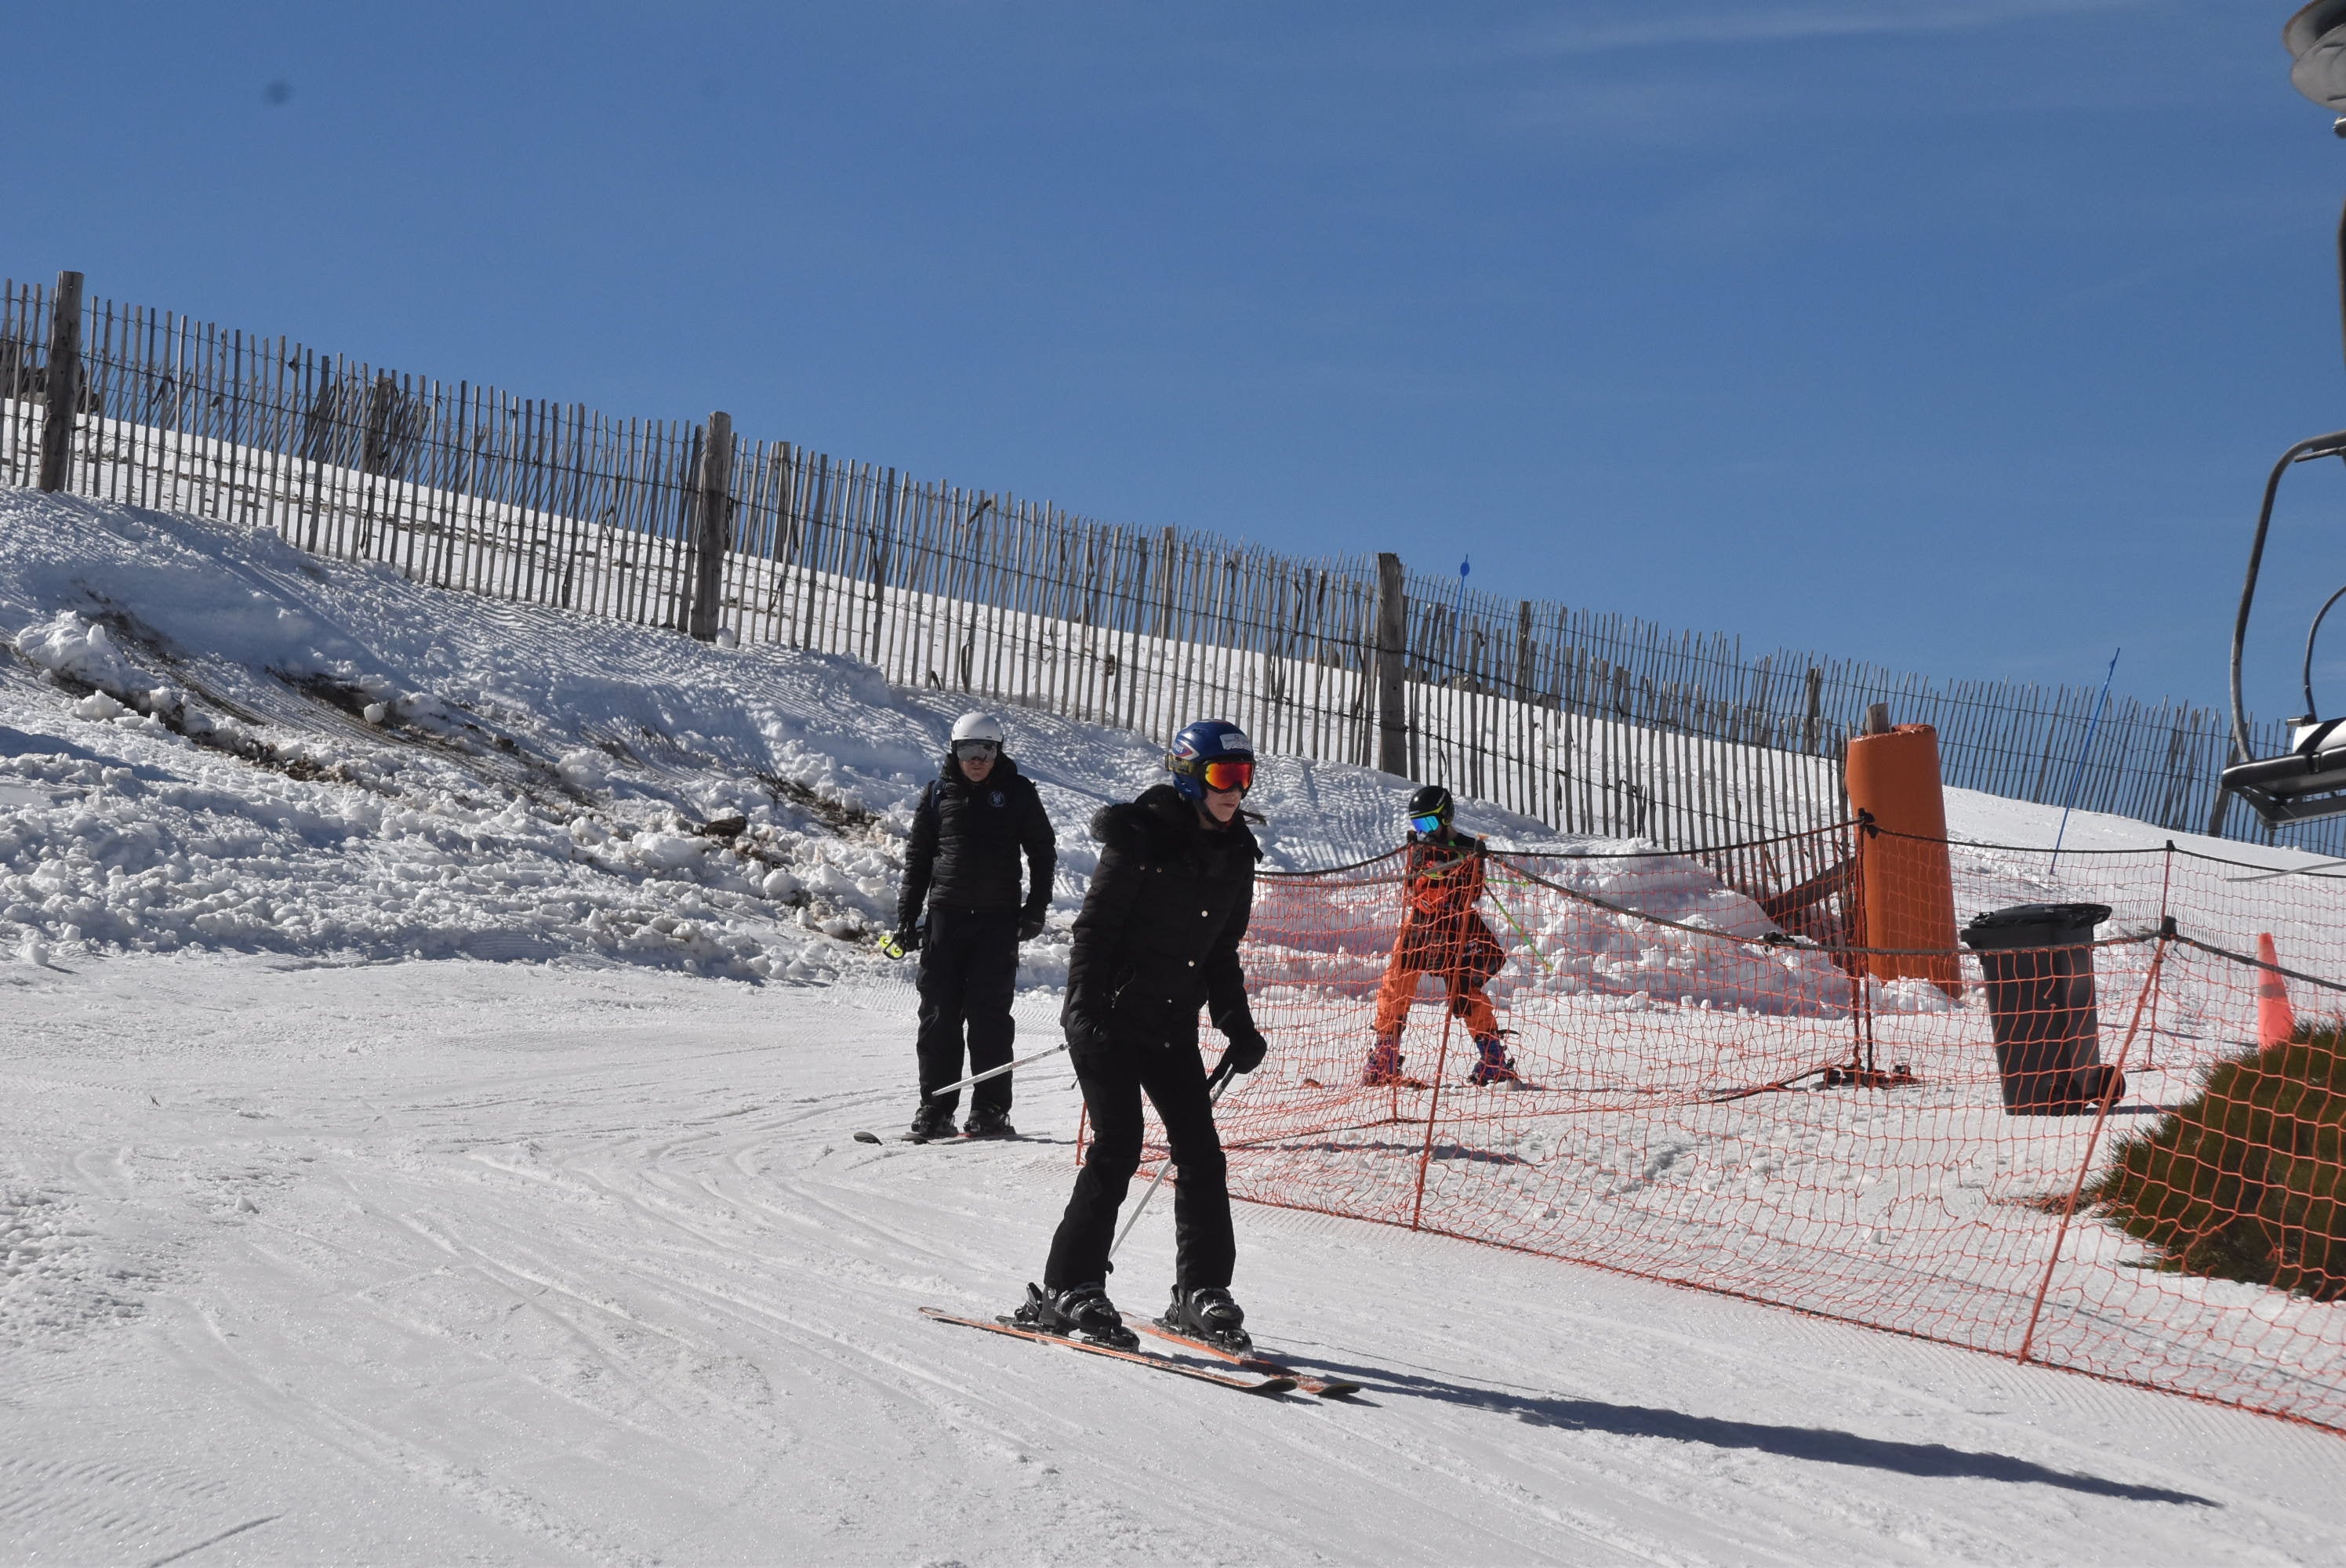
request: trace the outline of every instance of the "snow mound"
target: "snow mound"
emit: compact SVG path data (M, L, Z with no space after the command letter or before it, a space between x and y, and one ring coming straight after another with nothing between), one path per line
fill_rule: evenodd
M419 584L381 565L320 561L270 534L120 505L19 492L0 494L0 627L13 627L0 695L0 949L39 965L84 951L244 950L378 961L423 957L650 964L745 980L833 981L879 966L872 939L891 924L911 811L966 699L950 692L895 690L855 661L762 645L742 649ZM1050 932L1026 949L1024 984L1054 986L1065 974L1066 928L1097 857L1085 827L1095 809L1161 778L1157 743L1128 732L1014 710L1011 748L1059 827L1062 860ZM1254 797L1271 867L1299 868L1361 859L1391 847L1409 785L1366 769L1267 758ZM1477 830L1551 850L1566 842L1535 820L1470 807Z

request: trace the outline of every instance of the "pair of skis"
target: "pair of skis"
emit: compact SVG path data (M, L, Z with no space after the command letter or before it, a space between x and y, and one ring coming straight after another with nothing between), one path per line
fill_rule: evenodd
M1025 1141L1020 1135L1013 1133L991 1133L974 1135L956 1132L946 1132L932 1136L917 1137L908 1134L896 1135L896 1141L924 1145L930 1144L968 1145ZM884 1141L879 1134L865 1130L857 1130L852 1135L855 1141L872 1145L882 1145Z
M1245 1392L1270 1396L1299 1390L1329 1399L1360 1392L1362 1385L1345 1380L1322 1379L1299 1371L1266 1356L1237 1353L1206 1341L1180 1335L1158 1323L1145 1322L1137 1325L1146 1332L1257 1375L1250 1379L1209 1370L1168 1355L1139 1349L1127 1350L1090 1341L1045 1332L1016 1323L1005 1316L990 1320L956 1315L925 1306L920 1312L932 1319L1127 1361Z
M1331 1085L1316 1079L1307 1077L1300 1082L1300 1087L1318 1089L1341 1088L1428 1090L1433 1086L1429 1081L1406 1074L1373 1082ZM1527 1080L1518 1075L1480 1084L1474 1083L1471 1078L1461 1082L1457 1086L1463 1088L1503 1088L1515 1092L1540 1092L1545 1086Z

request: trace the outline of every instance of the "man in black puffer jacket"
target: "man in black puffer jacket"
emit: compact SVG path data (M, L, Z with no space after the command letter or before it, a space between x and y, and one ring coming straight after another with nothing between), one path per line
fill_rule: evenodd
M1229 1293L1235 1254L1223 1154L1214 1124L1209 1081L1199 1056L1199 1006L1229 1041L1216 1075L1253 1071L1267 1049L1251 1016L1238 951L1249 921L1259 847L1239 809L1254 768L1250 742L1233 725L1217 719L1184 728L1168 759L1176 784L1154 786L1133 802L1103 808L1091 823L1102 852L1076 928L1062 1020L1090 1117L1092 1142L1050 1251L1040 1288L1032 1286L1016 1319L1047 1331L1127 1347L1137 1342L1105 1294L1116 1216L1141 1156L1143 1092L1161 1115L1176 1167L1177 1281L1167 1326L1242 1352L1248 1346L1241 1312Z
M914 810L893 941L900 949L921 948L918 1057L923 1102L907 1135L920 1141L951 1135L959 1094L931 1095L963 1076L964 1033L970 1073L982 1072L1011 1061L1015 1026L1011 1014L1020 942L1041 934L1053 888L1056 851L1052 828L1034 786L1002 750L1002 726L989 715L971 712L958 720L939 777L925 789ZM975 1086L965 1136L1014 1136L1008 1115L1012 1102L1012 1074L1004 1074ZM1019 861L1023 851L1029 875L1023 899Z

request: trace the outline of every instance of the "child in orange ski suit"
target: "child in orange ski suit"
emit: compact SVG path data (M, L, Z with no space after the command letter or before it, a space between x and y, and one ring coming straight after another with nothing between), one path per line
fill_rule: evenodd
M1465 1025L1478 1054L1469 1080L1477 1084L1516 1082L1517 1074L1504 1048L1497 1019L1483 987L1504 963L1504 949L1474 907L1484 896L1486 846L1480 838L1456 833L1450 820L1454 803L1445 789L1430 785L1414 793L1410 803L1413 821L1403 871L1403 920L1376 1000L1373 1044L1362 1080L1372 1086L1402 1082L1400 1037L1423 973L1442 976L1451 1013ZM1420 830L1431 820L1433 830Z

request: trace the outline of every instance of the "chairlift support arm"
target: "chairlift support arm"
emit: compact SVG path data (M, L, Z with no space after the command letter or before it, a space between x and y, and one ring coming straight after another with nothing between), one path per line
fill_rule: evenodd
M2328 456L2346 457L2346 430L2314 437L2291 446L2275 464L2266 485L2249 561L2230 650L2229 693L2232 738L2236 759L2245 761L2251 759L2246 730L2242 682L2243 654L2246 636L2273 508L2282 476L2295 463Z

